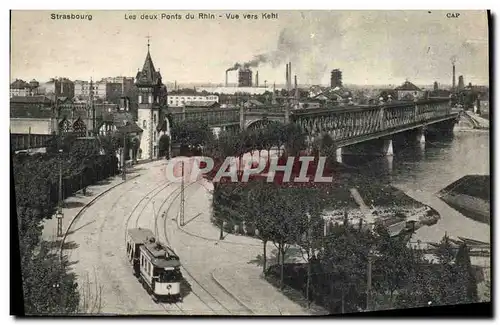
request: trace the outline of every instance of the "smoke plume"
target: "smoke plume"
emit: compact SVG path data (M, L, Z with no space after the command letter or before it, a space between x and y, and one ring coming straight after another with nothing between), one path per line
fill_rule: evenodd
M303 12L302 18L294 28L283 28L279 34L275 48L267 52L257 54L247 61L239 64L235 64L229 71L240 68L254 68L264 65L269 65L275 68L279 68L287 62L293 62L293 68L292 75L296 74L301 82L316 83L320 83L322 78L328 73L328 68L332 66L332 55L339 56L339 51L342 47L342 37L345 32L345 30L338 27L342 25L338 14L330 12L320 14L316 13Z
M234 65L226 70L226 72L230 71L234 71L239 69L241 66L241 64L237 63L234 64Z

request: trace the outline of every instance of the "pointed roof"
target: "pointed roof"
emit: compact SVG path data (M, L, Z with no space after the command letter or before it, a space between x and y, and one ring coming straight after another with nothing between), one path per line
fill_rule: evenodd
M421 89L412 83L408 81L405 81L402 85L396 88L395 89L395 90L408 91L421 91Z
M161 83L161 76L159 71L156 71L150 54L149 47L148 43L148 49L147 54L142 70L137 73L136 80L136 84L144 86L153 86Z

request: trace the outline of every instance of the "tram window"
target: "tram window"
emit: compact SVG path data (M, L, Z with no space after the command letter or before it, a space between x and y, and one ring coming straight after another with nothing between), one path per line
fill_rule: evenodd
M177 270L167 270L169 271L163 270L160 274L160 282L178 282L182 280L182 274L179 269L175 269Z

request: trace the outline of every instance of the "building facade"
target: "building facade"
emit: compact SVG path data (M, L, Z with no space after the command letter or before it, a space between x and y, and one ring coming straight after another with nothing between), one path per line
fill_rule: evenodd
M406 81L400 86L395 88L395 90L397 94L397 99L400 100L414 100L423 98L425 93L424 91L412 83L408 81Z
M137 73L135 85L137 87L138 97L137 99L138 103L137 122L139 126L143 131L140 140L139 159L157 159L159 155L159 140L162 135L166 135L170 138L170 122L166 115L162 110L162 105L166 105L162 99L167 97L167 91L166 87L162 82L162 77L159 71L156 71L151 57L148 43L148 49L146 58L142 70Z
M339 69L335 69L331 71L331 87L334 88L338 87L341 88L342 86L342 73Z
M66 78L53 78L47 82L39 84L40 93L45 95L53 99L56 97L65 97L70 99L74 98L75 91L75 87L74 83L70 80Z
M39 94L39 82L33 79L33 80L28 83L20 79L16 79L15 81L10 84L10 97L20 97L35 96Z
M219 102L219 96L217 95L208 95L204 96L202 95L186 95L181 94L177 95L168 95L167 97L168 105L174 107L181 107L186 105L186 103L193 102L207 102L205 103Z
M120 97L129 95L134 86L134 78L128 77L107 77L96 82L79 80L75 81L75 86L74 95L77 100L82 100L84 101L89 99L91 87L92 89L94 98L118 104Z

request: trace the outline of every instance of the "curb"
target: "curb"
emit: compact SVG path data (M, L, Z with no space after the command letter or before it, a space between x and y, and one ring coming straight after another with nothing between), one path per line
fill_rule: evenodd
M79 212L73 217L68 226L61 241L60 247L59 248L60 260L62 260L63 250L63 246L67 236L73 224L83 213L89 207L96 201L103 196L113 189L123 184L127 183L127 182L140 176L141 175L136 175L131 177L130 177L125 181L123 181L107 189L100 193L81 208Z
M190 232L182 228L180 224L180 219L179 214L180 216L180 211L179 211L176 218L177 220L176 224L178 229L188 235L194 237L202 239L213 242L217 242L221 244L236 245L248 246L261 247L261 245L259 244L245 243L241 243L232 241L224 240L226 239L221 240L219 239L209 238Z
M239 298L224 287L216 277L214 273L215 273L216 269L215 269L211 272L211 276L215 283L227 294L236 301L237 301L239 305L240 305L252 314L255 314L255 312L250 308L243 303Z

